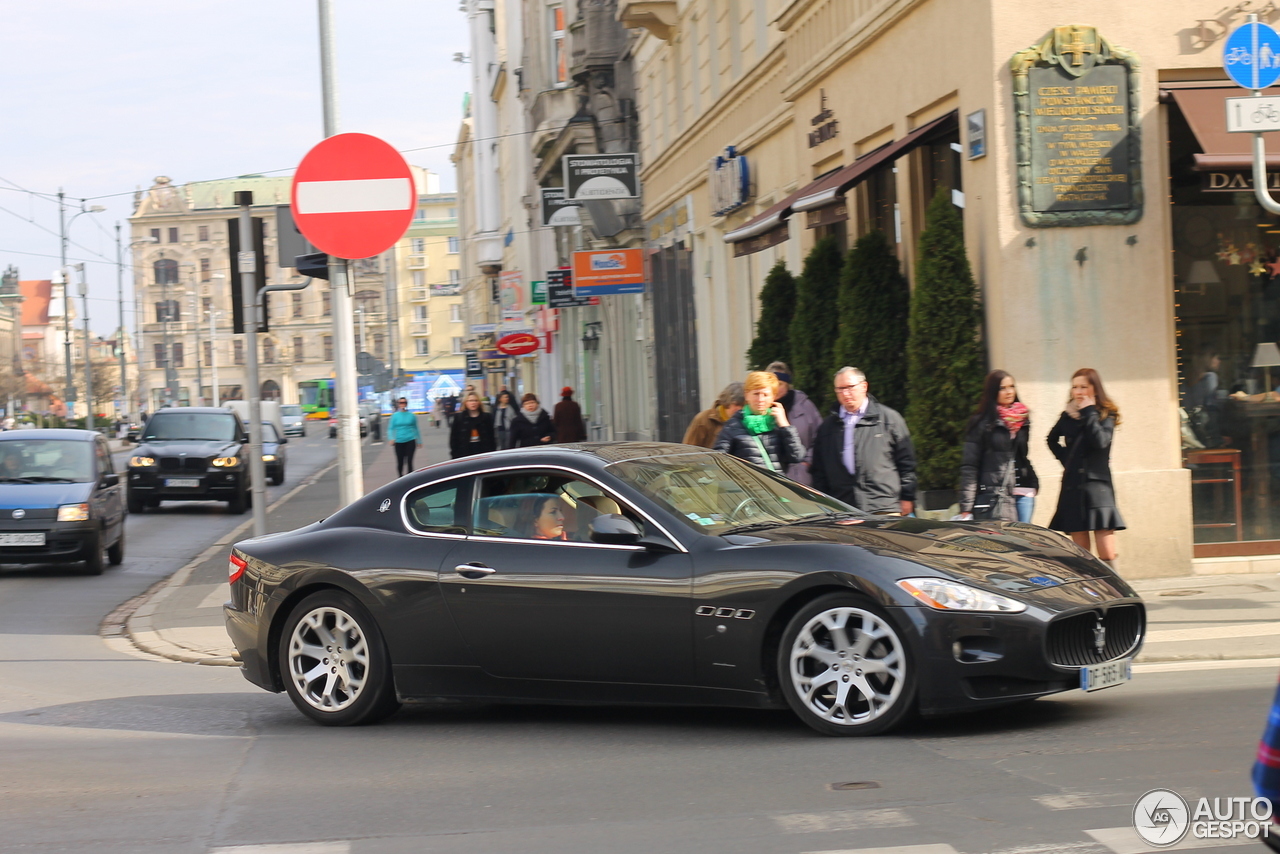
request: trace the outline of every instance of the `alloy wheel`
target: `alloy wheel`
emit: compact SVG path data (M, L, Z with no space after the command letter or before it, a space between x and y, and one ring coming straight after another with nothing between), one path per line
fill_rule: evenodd
M337 712L347 708L357 701L366 685L370 666L369 644L359 623L349 614L337 607L325 606L310 610L297 621L291 634L288 649L288 672L298 695L313 708L325 712Z
M789 671L794 694L806 711L823 721L842 727L864 727L895 709L906 680L906 662L900 639L884 619L862 608L842 606L829 608L814 615L802 626L791 645Z

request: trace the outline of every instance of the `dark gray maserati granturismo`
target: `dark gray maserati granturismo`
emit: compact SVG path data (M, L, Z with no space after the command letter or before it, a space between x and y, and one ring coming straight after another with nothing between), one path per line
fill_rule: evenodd
M689 446L653 443L598 443L503 451L430 466L382 487L326 519L298 530L240 542L231 553L227 625L248 679L265 690L287 693L301 712L324 725L353 725L381 719L405 703L454 698L480 701L721 705L792 709L806 724L828 735L867 735L889 730L913 709L929 715L999 705L1073 689L1096 690L1125 682L1145 631L1145 608L1133 590L1106 566L1056 532L1021 523L944 523L909 517L871 516L790 480L732 457Z

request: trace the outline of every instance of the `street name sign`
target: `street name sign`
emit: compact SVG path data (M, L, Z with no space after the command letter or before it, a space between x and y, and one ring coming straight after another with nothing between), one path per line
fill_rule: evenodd
M1240 26L1226 40L1223 51L1223 68L1236 84L1247 89L1259 90L1267 88L1280 79L1280 34L1269 25L1254 21Z
M412 173L401 155L385 141L367 134L347 133L329 137L312 148L300 163L292 183L291 204L297 228L319 250L339 258L356 259L374 256L390 248L404 235L412 221L416 207L416 195Z
M1267 97L1245 97L1229 98L1225 100L1227 116L1226 127L1228 132L1257 132L1280 131L1280 97L1271 96Z
M562 164L565 181L565 201L586 201L639 198L638 155L634 153L613 154L572 154L563 156Z

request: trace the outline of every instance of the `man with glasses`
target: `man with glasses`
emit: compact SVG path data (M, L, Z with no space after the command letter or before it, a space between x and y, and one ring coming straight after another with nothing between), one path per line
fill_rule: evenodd
M904 419L900 413L878 402L868 391L868 380L858 368L845 366L835 374L835 388L839 409L822 422L812 448L811 471L815 488L867 512L885 515L908 515L913 511L916 486L914 447Z

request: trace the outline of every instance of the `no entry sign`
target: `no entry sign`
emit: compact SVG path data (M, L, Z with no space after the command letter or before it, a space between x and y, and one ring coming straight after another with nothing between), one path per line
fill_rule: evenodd
M304 236L320 250L332 256L345 259L367 258L387 250L404 235L412 221L416 204L414 183L408 164L392 146L377 137L358 133L346 133L330 137L313 147L302 160L293 179L291 200L295 223Z

